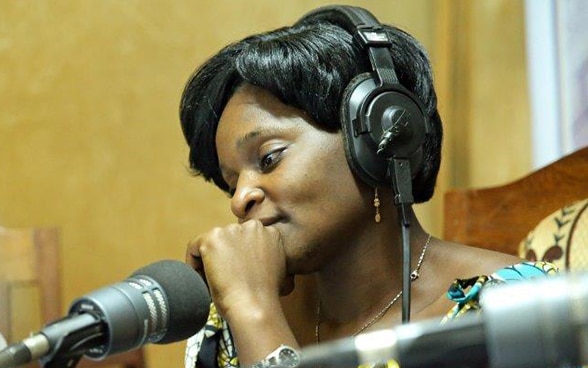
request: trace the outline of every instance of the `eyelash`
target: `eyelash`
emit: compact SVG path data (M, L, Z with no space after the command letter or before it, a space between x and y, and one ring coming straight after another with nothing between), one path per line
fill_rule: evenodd
M262 156L259 161L259 166L262 172L266 172L270 171L281 158L282 154L286 149L285 147L277 149L276 149ZM271 160L268 164L267 160Z
M282 148L276 149L260 157L259 162L259 166L262 172L265 173L271 170L275 164L277 164L281 158L282 153L286 150L286 146ZM227 191L228 198L232 198L235 194L236 188L229 187ZM278 156L269 163L263 163L268 159L276 155Z

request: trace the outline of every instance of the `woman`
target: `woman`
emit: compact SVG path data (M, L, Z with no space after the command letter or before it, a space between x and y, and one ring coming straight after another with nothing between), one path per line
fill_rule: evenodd
M280 361L280 352L291 353L301 347L395 325L401 322L402 250L400 221L390 185L375 185L361 178L350 164L340 115L347 85L358 75L371 71L370 58L338 21L310 16L292 26L249 37L226 47L200 67L187 83L181 102L182 129L190 148L190 162L192 169L230 195L230 207L238 221L230 226L216 228L195 238L187 248L187 261L207 278L214 304L208 325L188 342L186 366L254 366L289 365L291 360ZM411 320L445 316L452 309L452 315L477 307L477 296L464 289L476 282L483 284L501 277L493 271L521 261L511 256L443 241L427 234L409 206L412 283ZM422 145L422 162L412 174L412 194L416 203L428 201L432 196L440 162L442 127L436 104L431 67L424 50L414 38L397 28L385 26L391 41L390 52L399 81L422 104L429 131ZM551 272L551 268L528 265L536 274ZM455 301L448 299L445 292L450 284Z

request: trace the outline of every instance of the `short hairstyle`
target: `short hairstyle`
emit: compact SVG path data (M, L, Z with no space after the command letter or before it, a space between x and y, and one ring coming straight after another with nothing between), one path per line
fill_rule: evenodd
M228 192L229 188L221 175L215 143L215 136L220 117L228 101L240 85L247 83L266 90L285 104L302 110L312 118L319 128L334 132L341 129L340 116L340 105L345 88L354 77L371 69L367 52L359 48L353 41L351 35L341 27L327 21L311 21L251 36L225 47L205 62L188 80L181 99L180 116L184 136L190 148L189 157L190 167L194 173L214 182L222 190ZM391 52L399 82L421 100L432 128L423 145L423 163L413 180L413 195L416 203L424 202L432 198L441 158L442 124L438 112L431 67L426 52L416 39L407 33L393 26L384 26L392 39Z

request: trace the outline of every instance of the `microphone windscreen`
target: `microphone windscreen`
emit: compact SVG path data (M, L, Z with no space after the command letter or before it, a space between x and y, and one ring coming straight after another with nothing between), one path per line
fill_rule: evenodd
M135 271L131 276L137 276L144 275L152 278L162 287L168 302L169 312L169 321L166 333L156 344L166 344L186 339L194 334L204 326L207 320L211 301L207 286L197 272L185 263L175 260L163 260L151 264Z

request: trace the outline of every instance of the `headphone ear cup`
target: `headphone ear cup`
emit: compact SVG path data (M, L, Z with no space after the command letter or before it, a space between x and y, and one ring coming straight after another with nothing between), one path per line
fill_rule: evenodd
M391 186L391 180L388 171L388 163L390 159L407 159L410 165L412 178L419 171L422 163L422 145L429 130L423 107L413 95L400 85L389 85L382 87L378 87L371 73L362 73L351 80L343 94L340 111L340 117L344 140L346 158L351 169L365 182L373 186ZM391 142L379 154L379 146L386 134L390 136Z
M357 118L358 111L361 109L362 104L368 97L375 87L371 73L367 72L355 76L349 83L344 91L341 102L340 113L340 117L344 140L345 152L348 164L355 173L365 182L374 187L388 185L388 181L386 178L387 164L385 160L376 154L377 146L375 142L366 134L356 135L357 128L353 125L358 123ZM358 90L358 86L365 87ZM365 88L366 84L368 87L372 88Z

